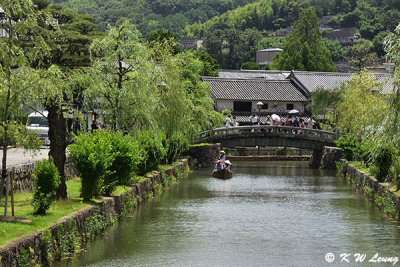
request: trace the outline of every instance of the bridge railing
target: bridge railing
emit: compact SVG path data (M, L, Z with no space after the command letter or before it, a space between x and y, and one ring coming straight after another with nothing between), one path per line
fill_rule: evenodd
M242 126L227 128L216 128L212 130L201 132L199 135L199 141L207 140L209 138L219 136L239 135L252 133L257 134L264 134L269 133L278 134L284 136L299 136L312 137L329 141L333 141L338 139L338 133L334 132L319 130L315 129L285 126L256 125L252 126Z

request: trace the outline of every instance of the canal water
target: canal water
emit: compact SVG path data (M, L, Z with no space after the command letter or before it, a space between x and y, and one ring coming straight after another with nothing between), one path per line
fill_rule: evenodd
M90 243L85 251L78 257L63 266L260 266L393 266L393 264L373 263L368 260L387 260L396 261L396 257L400 257L400 232L399 225L391 220L375 207L333 171L310 170L306 162L235 162L234 178L227 180L220 180L211 177L210 170L192 171L187 179L182 180L155 199L143 205L130 217L124 218L102 236ZM366 254L363 263L355 263L355 253Z

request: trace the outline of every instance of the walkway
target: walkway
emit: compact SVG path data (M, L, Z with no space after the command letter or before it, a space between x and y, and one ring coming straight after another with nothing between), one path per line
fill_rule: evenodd
M36 162L37 160L41 160L45 158L47 159L49 150L50 149L46 148L41 149L35 153L25 150L21 148L12 148L8 150L7 157L7 167L10 167L18 165L27 163ZM3 152L4 151L0 150L0 163L2 159L2 154Z

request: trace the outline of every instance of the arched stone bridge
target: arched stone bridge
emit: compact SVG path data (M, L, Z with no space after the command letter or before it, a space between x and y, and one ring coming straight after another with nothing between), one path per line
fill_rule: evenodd
M233 128L218 128L200 133L197 142L221 143L221 147L234 147L238 146L245 147L264 147L268 146L281 147L291 147L303 149L313 150L313 156L309 166L312 168L318 168L321 160L323 148L325 146L335 146L334 141L338 139L338 134L334 132L325 131L313 129L282 126L275 126L257 125L255 126L241 126Z

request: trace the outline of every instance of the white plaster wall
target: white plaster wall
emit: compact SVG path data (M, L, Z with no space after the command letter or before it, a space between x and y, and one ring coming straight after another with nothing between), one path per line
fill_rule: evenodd
M274 102L262 101L263 103L268 104L268 110L261 109L263 110L260 110L265 112L270 111L276 110L280 111L284 111L287 110L287 104L294 104L294 109L296 109L303 113L304 110L303 103L297 102ZM234 105L233 106L234 101L230 100L216 100L216 108L219 112L225 109L232 111L233 111ZM253 113L258 111L257 103L260 101L252 101L252 109Z
M272 102L262 101L264 104L268 104L268 110L262 109L260 110L263 111L280 110L280 111L287 110L287 104L294 104L294 109L296 109L300 111L298 112L303 112L304 110L303 103L297 102ZM258 111L257 104L260 101L253 101L252 104L252 110L254 111Z
M232 111L233 111L233 101L229 100L217 100L216 103L216 109L219 111L221 111L225 109Z

